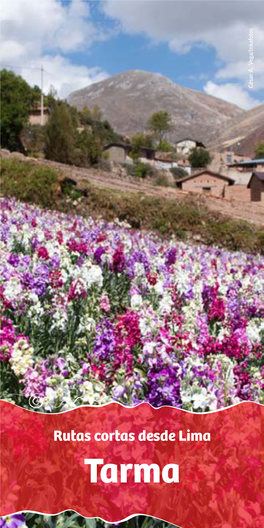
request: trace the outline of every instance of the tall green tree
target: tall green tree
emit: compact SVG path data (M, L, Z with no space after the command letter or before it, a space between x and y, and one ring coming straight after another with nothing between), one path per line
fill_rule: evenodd
M255 159L260 159L264 158L264 142L260 142L257 146L255 152Z
M165 135L172 129L171 116L165 111L158 111L160 112L153 113L149 120L148 121L147 125L149 130L153 133L157 140L160 142L164 139Z
M193 168L203 168L207 166L212 160L210 154L207 150L203 148L199 148L195 147L195 148L191 149L191 152L188 158L188 160Z
M45 154L46 158L51 160L69 164L74 163L75 147L76 136L77 132L73 122L71 111L65 103L61 103L54 106L51 112L49 120L46 126L45 141Z
M1 147L13 150L22 149L22 146L19 137L24 126L28 121L30 109L40 101L40 91L38 87L31 88L25 80L11 71L4 69L0 73L0 79L1 93L0 97L1 101Z

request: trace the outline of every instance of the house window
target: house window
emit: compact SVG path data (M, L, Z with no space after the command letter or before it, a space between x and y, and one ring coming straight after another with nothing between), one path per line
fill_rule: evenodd
M211 192L211 187L202 187L202 189L203 193L208 194Z
M230 164L232 163L232 155L227 155L227 163Z

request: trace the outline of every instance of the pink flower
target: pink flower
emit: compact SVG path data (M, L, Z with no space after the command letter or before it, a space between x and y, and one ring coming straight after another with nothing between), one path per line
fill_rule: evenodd
M105 312L108 313L110 310L110 304L109 299L107 295L108 294L102 294L99 304L100 308Z

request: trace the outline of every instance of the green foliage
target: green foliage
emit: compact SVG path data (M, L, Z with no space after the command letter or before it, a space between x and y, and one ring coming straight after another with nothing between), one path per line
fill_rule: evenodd
M23 201L37 204L44 207L52 207L56 204L58 184L58 175L57 171L47 167L35 165L35 164L15 159L3 159L1 163L1 192L6 196L11 196Z
M0 72L1 98L1 144L2 148L7 148L11 150L21 150L22 146L19 137L24 125L27 123L30 109L40 100L40 91L38 87L31 88L25 80L20 76L18 76L11 71L4 69Z
M139 161L136 159L133 164L132 166L127 166L127 169L132 176L143 179L154 176L156 174L156 170L150 165L146 163Z
M153 148L153 138L151 135L147 134L139 133L135 133L131 138L131 149L130 156L134 159L139 158L141 153L141 149L144 147L151 148Z
M165 111L158 111L160 112L153 113L149 120L148 121L147 125L148 127L153 133L160 143L162 141L166 133L170 131L172 127L171 120L171 116Z
M176 180L177 179L182 178L188 175L188 173L187 171L180 167L174 167L170 169L170 170Z
M108 120L102 120L102 114L100 109L96 106L90 109L86 106L83 110L78 113L79 117L80 125L85 127L91 133L95 135L100 140L102 147L111 143L123 140L123 136L115 132Z
M62 195L69 197L70 199L74 201L77 199L81 198L83 195L82 191L78 189L76 184L77 183L72 180L66 178L61 182L61 187Z
M175 152L175 148L166 140L165 139L161 140L157 146L157 150L161 152L169 152L173 154Z
M74 149L76 133L71 112L65 103L54 105L49 120L46 126L45 145L45 154L46 158L58 162L72 164L74 161Z
M188 158L188 160L194 169L195 168L202 168L207 166L212 160L210 154L207 150L203 148L199 148L195 147L196 148L191 149L191 152Z
M187 197L181 200L166 200L162 197L145 196L139 193L130 193L119 192L108 189L101 189L91 186L87 196L83 201L78 213L86 215L103 215L106 220L111 221L117 217L123 221L127 221L132 227L155 231L170 237L174 235L178 238L182 239L194 237L206 245L214 245L232 250L241 250L247 252L264 254L264 231L258 227L245 221L235 220L221 215L209 212L205 206L198 205L195 199Z
M264 158L264 141L260 142L256 148L255 153L255 159L260 159Z
M101 143L100 139L97 135L92 133L86 129L78 134L76 140L76 144L77 150L76 154L75 163L80 166L84 166L85 167L98 164L102 157L103 152Z
M29 156L34 157L43 157L44 146L45 142L45 127L40 125L33 125L29 123L24 126L24 127L20 135L21 141Z
M70 511L66 511L60 514L51 516L38 514L34 513L26 512L26 524L28 528L110 528L114 526L99 519L91 519L83 517L77 513ZM121 528L177 528L176 526L153 518L146 517L142 515L143 516L136 516L129 520L121 523Z

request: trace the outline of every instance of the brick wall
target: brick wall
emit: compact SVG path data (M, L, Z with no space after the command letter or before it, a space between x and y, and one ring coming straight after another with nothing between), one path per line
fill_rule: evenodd
M251 198L250 197L250 189L248 189L246 185L235 185L231 186L226 186L225 189L225 195L224 197L229 200L235 200L245 202L250 202Z
M218 196L223 196L225 187L228 183L226 181L219 178L215 177L208 173L205 173L184 182L182 182L182 190L192 192L197 192L204 193L208 192L209 195ZM205 191L207 187L208 191Z

